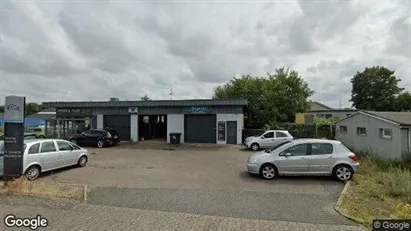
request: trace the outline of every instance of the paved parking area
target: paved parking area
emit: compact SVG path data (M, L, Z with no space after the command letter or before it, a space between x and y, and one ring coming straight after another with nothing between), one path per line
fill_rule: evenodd
M91 188L88 200L88 205L166 212L193 214L243 219L286 221L333 225L354 225L354 223L344 218L335 211L333 207L342 189L342 184L331 179L325 178L281 178L270 182L251 175L245 171L247 159L252 152L242 151L235 147L216 150L149 150L116 148L98 149L89 149L96 153L86 168L73 168L46 175L43 179L52 179L59 182L88 184Z

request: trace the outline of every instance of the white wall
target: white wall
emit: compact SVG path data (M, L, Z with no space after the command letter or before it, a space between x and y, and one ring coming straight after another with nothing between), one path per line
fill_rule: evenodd
M130 139L135 142L139 141L138 140L138 116L137 114L134 114L130 115Z
M104 118L103 114L97 114L97 129L103 129L104 127Z
M184 114L168 114L167 117L167 142L170 143L170 138L169 133L173 132L177 132L182 134L180 140L181 143L185 142L184 141Z
M217 114L217 127L216 132L217 144L226 144L227 136L227 126L226 129L226 136L225 141L218 141L218 122L221 121L237 121L237 144L241 144L242 138L243 120L243 114Z

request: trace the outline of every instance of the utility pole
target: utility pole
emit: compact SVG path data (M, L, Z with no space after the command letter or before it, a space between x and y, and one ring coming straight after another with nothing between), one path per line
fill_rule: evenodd
M170 100L172 100L174 95L172 87L172 85L170 85L170 90L169 94L170 96Z
M339 108L342 109L342 103L340 99L339 102Z

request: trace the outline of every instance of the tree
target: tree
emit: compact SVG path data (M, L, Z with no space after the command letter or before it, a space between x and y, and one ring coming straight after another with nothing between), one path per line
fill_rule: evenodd
M396 104L398 112L399 111L410 111L411 113L411 93L407 91L399 94L396 100Z
M3 114L4 112L4 106L0 106L0 114Z
M393 71L381 66L374 66L366 69L362 72L357 72L351 80L352 86L351 97L351 101L356 109L365 110L385 111L396 110L396 97L403 89L398 87L398 83L402 80L396 78Z
M245 128L255 128L262 129L267 123L284 122L294 122L296 112L304 112L309 109L310 105L308 99L314 92L309 89L308 85L299 75L296 71L284 68L276 69L274 74L267 74L267 77L256 77L249 75L244 75L239 78L234 78L228 83L224 85L215 87L213 99L247 99L248 105L245 113Z
M145 95L139 99L143 100L141 101L149 101L152 99L146 95Z
M30 103L26 103L25 108L25 113L26 115L30 115L35 114L41 111L42 109L43 111L43 108L41 104L38 104L34 102L28 102Z

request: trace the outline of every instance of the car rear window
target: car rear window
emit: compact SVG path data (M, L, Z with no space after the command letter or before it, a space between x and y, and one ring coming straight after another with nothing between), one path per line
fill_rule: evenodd
M37 144L33 144L30 148L29 147L28 154L34 154L39 153L40 145L40 143L35 143Z

